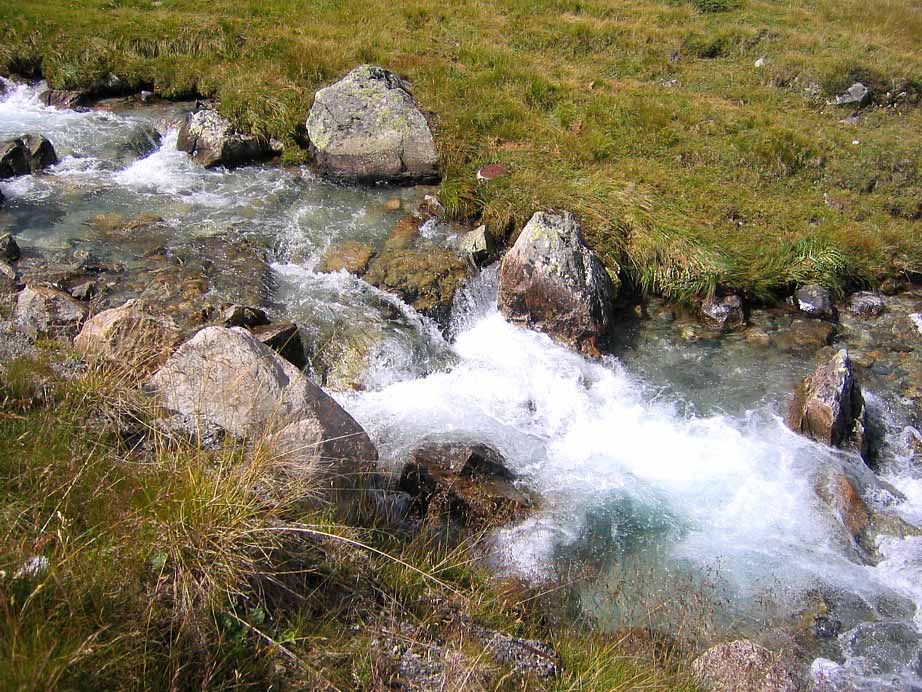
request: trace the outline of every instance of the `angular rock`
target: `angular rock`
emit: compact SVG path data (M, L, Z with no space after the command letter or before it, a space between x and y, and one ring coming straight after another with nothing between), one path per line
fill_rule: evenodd
M816 441L835 447L852 445L863 455L867 455L866 414L861 388L853 376L847 351L843 349L827 362L819 366L813 374L804 379L798 387L790 407L786 422L791 429Z
M413 215L408 215L399 221L387 236L384 243L385 248L391 250L400 250L410 248L418 239L420 234L420 230L424 222L421 218Z
M50 287L28 285L18 294L13 316L13 321L19 330L31 337L44 336L59 336L72 330L87 317L87 308L64 292Z
M0 259L4 260L7 262L14 262L20 258L21 254L20 248L10 233L0 234Z
M341 81L318 91L306 122L306 128L317 166L324 172L335 177L360 181L384 181L402 183L430 181L438 178L438 154L426 119L417 106L406 83L396 75L383 68L371 65L363 65L354 69Z
M0 144L0 179L4 179L36 172L56 163L58 159L50 142L44 137L37 135L24 135L24 136L6 141Z
M74 109L84 107L89 104L89 100L88 96L81 92L65 90L50 89L43 92L38 96L39 101L44 105L49 107Z
M193 161L206 167L213 167L221 165L230 167L269 157L273 154L268 142L254 136L236 132L229 121L214 110L204 109L189 114L178 131L177 148L191 154Z
M321 263L320 268L321 272L335 272L344 270L359 277L364 274L373 255L374 251L368 246L353 240L349 240L332 247L328 250Z
M850 106L861 107L867 105L871 99L871 91L863 84L857 81L845 91L835 97L835 105L842 106Z
M469 232L462 237L459 246L460 251L471 258L471 259L477 266L481 266L491 258L495 249L495 244L492 236L487 230L486 225L482 225L477 228Z
M884 304L880 296L870 292L857 292L850 297L849 304L849 311L857 315L866 317L871 316L878 316L884 312Z
M372 470L378 454L366 433L345 410L289 363L242 328L207 327L180 347L155 374L149 384L165 408L187 416L192 420L219 426L233 436L251 438L271 454L273 469L284 471L286 476L317 480L316 491L327 498L329 489L348 482L356 484Z
M414 450L402 472L398 488L413 498L414 508L423 519L431 523L455 523L470 530L492 528L524 517L533 507L533 501L513 484L515 476L505 465L504 458L495 450L483 444L446 443L442 444L426 444Z
M271 324L267 314L261 309L256 307L236 305L237 304L224 307L216 320L223 326L228 327L244 327L250 329L254 327Z
M692 663L692 669L697 679L709 689L715 692L798 692L803 686L787 661L781 656L749 640L741 640L717 645L707 650Z
M253 335L261 342L276 352L300 370L304 369L307 365L304 347L299 328L295 323L287 321L279 321L266 325L260 325L252 328Z
M29 168L32 173L42 170L58 163L58 158L53 146L49 140L42 135L27 134L21 138L27 150L29 159Z
M829 320L834 320L836 317L836 313L831 296L828 290L816 284L811 284L798 288L795 294L796 303L800 311L812 317Z
M121 306L101 312L86 321L74 342L75 349L85 358L105 360L120 364L131 364L132 368L142 374L148 374L163 363L180 343L180 331L169 317L155 315L140 301L130 300Z
M720 329L733 329L747 324L742 299L736 294L719 298L714 296L707 299L702 303L701 310L710 325Z
M613 278L594 254L582 241L579 224L571 213L551 214L539 212L526 225L512 249L504 257L500 273L498 302L503 315L512 322L550 334L554 338L590 356L599 356L614 327L613 309L618 290Z

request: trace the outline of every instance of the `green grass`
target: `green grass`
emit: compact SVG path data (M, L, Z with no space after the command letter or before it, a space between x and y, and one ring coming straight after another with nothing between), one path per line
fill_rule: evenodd
M816 280L836 288L873 284L922 270L922 153L922 115L915 105L922 94L922 10L914 0L814 0L806 4L774 0L472 0L448 4L431 0L218 0L207 5L189 0L38 0L28 3L2 0L0 59L11 70L38 64L54 86L83 88L101 84L109 71L135 86L152 85L165 96L210 95L240 127L291 143L295 128L306 116L314 91L363 61L386 65L411 79L420 104L432 114L445 177L441 191L446 208L457 217L482 217L498 235L518 229L537 208L569 208L583 217L588 239L610 266L621 265L627 283L681 300L725 286L741 289L754 299L773 300L789 291L794 280ZM838 122L849 112L824 103L858 78L874 89L876 101L856 127ZM507 179L479 188L473 178L478 165L503 161L513 172ZM907 92L907 103L890 108L887 91ZM762 69L752 65L763 54L769 61ZM821 256L805 257L804 248L818 249Z
M50 363L62 355L52 351L34 359L6 362L0 378L0 690L391 689L400 676L381 633L405 626L422 652L432 645L464 656L458 680L471 681L462 689L691 689L682 652L622 647L621 640L583 629L557 615L564 605L511 581L498 581L479 566L470 547L439 547L423 537L410 539L367 520L354 525L299 502L311 489L273 485L271 454L262 447L231 443L206 451L193 440L170 439L154 428L155 409L124 371L92 367L77 376L62 377ZM559 648L565 673L548 681L521 679L490 659L458 614L508 634L550 640ZM40 558L47 566L30 573L22 568ZM29 378L42 382L38 399Z

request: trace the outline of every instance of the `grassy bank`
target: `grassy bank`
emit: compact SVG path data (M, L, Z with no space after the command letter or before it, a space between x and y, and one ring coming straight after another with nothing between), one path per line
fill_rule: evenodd
M757 299L773 300L801 281L818 280L834 288L879 282L922 270L922 111L914 105L922 92L922 11L913 0L814 0L805 4L771 0L507 0L446 3L429 0L282 0L193 2L189 0L38 0L28 3L0 0L0 58L9 70L27 71L38 64L52 86L78 88L101 84L110 71L133 85L152 85L165 96L203 95L218 98L222 110L243 128L289 141L308 111L314 91L363 61L383 64L410 78L421 105L432 113L445 174L441 196L453 215L482 217L497 231L519 226L538 208L569 208L583 217L591 244L638 287L679 299L733 285ZM826 102L857 79L872 87L875 100L854 125L839 122L851 112ZM510 177L478 188L473 171L493 160L508 164Z
M467 549L446 549L368 523L346 524L298 503L310 488L279 487L272 480L272 454L228 442L208 450L194 440L171 437L157 430L152 407L125 375L106 370L53 367L48 363L68 361L59 353L4 363L0 388L0 690L91 689L389 689L420 682L400 663L408 658L422 669L434 660L446 681L426 689L692 689L679 653L650 638L626 647L622 637L590 634L560 616L562 604L513 582L495 581L478 567ZM492 657L473 633L472 622L514 636L540 638L555 644L564 672L546 681L519 675Z

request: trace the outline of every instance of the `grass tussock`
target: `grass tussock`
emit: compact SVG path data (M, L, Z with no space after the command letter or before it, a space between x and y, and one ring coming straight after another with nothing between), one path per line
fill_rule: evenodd
M0 390L0 689L388 689L412 681L404 661L432 663L447 676L441 689L691 689L678 651L665 656L655 647L626 647L622 638L589 633L560 619L561 604L514 581L498 581L484 572L470 546L451 548L367 522L350 525L306 501L311 489L274 484L272 450L228 440L211 445L166 431L156 424L158 414L123 368L101 365L84 366L55 354L4 363ZM472 633L472 621L513 636L552 640L560 654L564 673L548 680L520 676L493 658Z
M290 143L306 115L314 92L360 62L382 63L411 79L420 104L431 114L445 174L441 197L453 217L483 217L498 235L519 225L539 208L586 210L587 237L613 268L621 266L627 283L683 300L728 285L769 301L788 290L792 278L807 272L828 285L873 284L921 270L922 248L917 222L922 212L918 165L922 119L922 59L918 50L922 13L912 0L870 3L859 0L819 0L809 5L761 0L532 1L438 3L433 0L288 2L284 0L236 2L56 0L25 3L0 0L0 62L9 71L42 75L57 88L111 89L110 73L119 76L118 90L147 86L170 98L198 94L219 99L221 109L240 127ZM857 126L839 122L851 111L826 104L856 80L871 87L874 105L863 113ZM792 249L818 236L843 259L804 266ZM477 186L473 172L490 161L504 163L513 173L501 182ZM645 224L631 223L638 210L624 206L623 188L634 188L647 203ZM304 156L288 147L292 162Z

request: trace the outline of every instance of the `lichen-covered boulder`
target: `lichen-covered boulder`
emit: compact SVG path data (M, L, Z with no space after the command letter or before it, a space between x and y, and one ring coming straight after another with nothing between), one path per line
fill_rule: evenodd
M190 154L194 162L209 168L222 165L230 167L270 157L273 153L269 142L255 136L237 132L228 120L212 109L204 109L189 114L178 131L177 148Z
M325 173L338 178L360 181L384 181L402 183L430 181L437 179L438 154L426 118L417 106L406 82L390 71L373 65L363 65L354 69L342 80L317 92L306 123L307 133L317 166Z
M554 338L590 356L599 356L614 327L613 307L618 291L615 281L592 251L583 243L578 222L571 213L553 214L538 212L526 225L512 249L503 258L499 282L499 307L508 320L549 334Z
M798 288L795 294L796 303L800 311L812 317L829 320L834 320L837 315L830 292L822 286L815 284L810 284Z
M741 640L717 645L707 650L692 663L692 669L697 679L709 689L715 692L799 692L803 687L789 662L783 657L749 640Z
M74 342L75 349L85 358L107 360L115 363L130 364L136 371L149 373L163 362L179 344L180 332L171 318L153 314L141 301L131 300L121 306L101 312L86 321Z
M885 307L882 298L877 294L870 292L856 292L850 298L848 308L851 313L865 317L875 317L882 314Z
M87 317L87 308L65 292L46 286L35 285L25 287L18 295L13 314L13 320L17 329L31 337L44 336L58 336L72 332Z
M818 367L815 372L803 380L797 389L789 410L786 422L791 429L812 439L834 447L854 446L862 455L867 455L866 413L861 389L853 374L847 351L843 348L827 362Z

